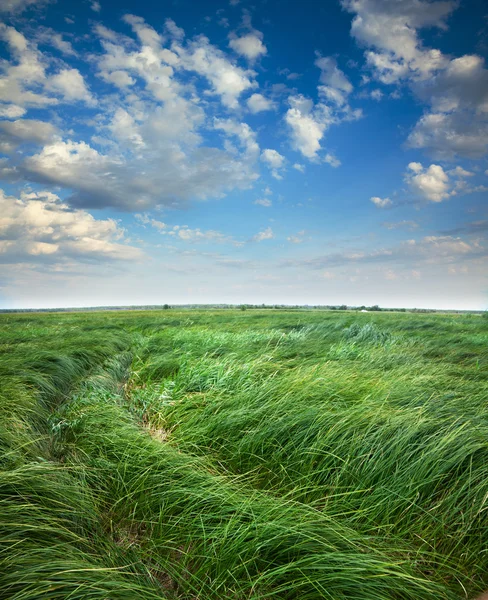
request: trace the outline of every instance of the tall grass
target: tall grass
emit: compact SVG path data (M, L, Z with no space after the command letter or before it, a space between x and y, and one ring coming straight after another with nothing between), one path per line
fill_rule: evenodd
M469 598L488 586L487 510L488 506L488 321L449 315L367 314L288 311L166 311L125 313L0 316L0 598L141 598L258 599L271 598L390 599Z

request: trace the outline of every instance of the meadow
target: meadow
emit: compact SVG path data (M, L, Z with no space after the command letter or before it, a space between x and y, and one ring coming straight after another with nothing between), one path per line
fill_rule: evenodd
M0 315L0 599L201 600L234 599L441 600L474 598L488 587L488 319L474 315L295 310L173 310L147 311Z

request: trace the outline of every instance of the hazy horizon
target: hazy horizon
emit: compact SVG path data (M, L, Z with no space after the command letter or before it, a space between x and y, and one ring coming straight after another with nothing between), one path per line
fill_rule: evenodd
M147 0L83 0L5 0L0 7L0 231L0 308L48 308L177 304L263 304L372 306L448 310L488 310L488 130L487 9L482 1L358 0L313 1L171 0L155 5Z

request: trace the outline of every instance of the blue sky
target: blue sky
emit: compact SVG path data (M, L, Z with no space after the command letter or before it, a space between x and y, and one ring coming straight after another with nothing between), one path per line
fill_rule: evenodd
M488 309L487 255L488 193L488 12L480 0L339 0L331 2L271 0L256 3L245 0L99 1L3 0L0 9L0 307L38 307L198 303L340 304L473 309Z

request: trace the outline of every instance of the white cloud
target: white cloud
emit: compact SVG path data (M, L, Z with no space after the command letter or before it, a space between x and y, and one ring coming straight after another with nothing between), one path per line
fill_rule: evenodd
M421 148L429 150L433 156L440 159L453 160L457 155L475 159L482 157L488 150L488 124L477 115L462 112L445 113L429 113L420 118L407 140L407 145L412 148Z
M258 58L267 54L267 49L263 42L263 34L252 26L250 13L244 10L241 28L245 32L239 35L235 32L231 32L229 35L229 47L233 49L238 55L243 56L250 62L252 63Z
M123 89L131 86L136 83L135 79L129 75L126 71L120 70L115 70L110 72L106 71L100 72L100 75L106 82L114 84L117 88Z
M446 171L439 165L431 164L428 168L424 168L422 164L417 162L413 162L408 165L408 171L405 180L416 194L432 202L441 202L452 196L471 193L479 191L486 191L486 186L469 186L467 180L475 174L459 166Z
M347 98L354 88L344 73L337 67L337 61L332 57L323 57L319 56L315 61L315 65L321 70L320 81L323 85L319 87L320 92L337 105L342 106L347 102Z
M174 39L181 40L185 37L185 33L183 29L177 26L175 22L169 18L165 22L165 29L170 35Z
M117 108L108 127L115 139L122 144L137 150L143 149L146 145L143 139L136 121L132 115L122 108Z
M18 106L14 104L0 104L0 118L11 119L15 119L22 116L26 113L26 109L22 107Z
M466 55L452 59L446 63L445 67L432 77L415 85L414 89L418 96L430 103L433 112L443 112L447 113L455 110L468 109L481 113L488 113L488 72L485 68L483 57L475 55Z
M298 244L303 243L306 232L305 230L300 230L302 231L297 232L297 234L288 236L287 241L294 244Z
M70 42L62 38L62 35L51 28L43 27L38 27L36 31L35 40L37 44L46 45L56 48L59 51L66 56L77 56L77 52L73 48Z
M94 106L96 102L89 92L82 76L77 69L63 69L55 74L48 74L47 70L55 61L41 53L34 42L27 40L24 35L12 27L0 24L0 38L8 44L12 57L10 61L5 60L0 66L2 73L0 80L0 102L11 103L20 108L41 108L57 104L61 101L70 102L81 101ZM43 28L38 34L38 41L48 40L50 45L54 46L70 56L76 54L69 43L64 41L59 34Z
M29 7L37 5L40 6L50 1L48 0L3 0L0 4L0 13L19 13L23 11Z
M302 173L306 172L305 171L305 166L302 164L298 163L294 163L293 166L294 169Z
M406 179L413 191L427 200L434 202L441 202L446 199L451 195L449 177L442 167L433 163L425 170L420 163L411 163L407 166L412 173L407 175Z
M169 226L163 222L150 217L147 213L142 214L134 214L135 218L143 225L149 225L160 231L166 230Z
M11 62L5 61L0 66L2 73L0 80L0 102L11 103L21 107L41 107L55 104L59 101L42 93L42 89L47 82L46 67L36 47L28 42L24 35L13 28L0 23L0 38L7 43L13 58Z
M430 107L417 123L408 138L408 145L415 148L426 148L433 156L444 159L452 159L457 155L478 159L487 152L488 126L488 71L485 67L483 58L476 55L469 55L453 58L443 54L440 50L424 48L417 31L425 27L435 27L446 30L446 19L459 3L453 0L430 2L419 0L404 0L397 2L386 2L382 0L342 0L343 7L356 14L352 22L351 33L361 45L375 49L365 51L366 61L376 78L386 84L392 84L402 81L407 82L414 93Z
M92 0L92 1L90 6L93 11L98 13L99 12L101 11L101 3L96 0Z
M132 14L125 14L123 17L123 21L130 25L140 41L144 49L145 46L156 52L160 50L164 39L158 34L154 28L146 24L143 18Z
M390 198L371 197L370 199L372 203L379 208L387 208L391 206L393 204Z
M56 132L56 128L49 123L41 121L24 119L25 120L5 121L0 123L0 147L4 153L10 153L24 142L29 143L42 144L51 140Z
M200 228L192 229L184 227L177 230L177 236L184 241L192 242L211 242L224 243L233 242L232 238L220 232L213 230L202 231Z
M23 179L63 187L71 192L68 200L76 207L116 207L126 210L138 210L157 205L180 205L192 199L220 196L232 189L248 188L258 176L256 168L260 152L255 133L246 123L231 119L211 119L206 111L214 112L215 103L211 103L212 95L218 94L225 106L237 107L240 93L257 85L249 79L255 73L237 67L203 36L185 43L184 34L171 20L166 22L164 35L158 33L139 17L127 15L123 18L133 29L138 41L98 25L94 28L104 51L93 58L100 77L120 88L123 92L111 97L111 104L102 98L98 104L98 113L90 123L96 130L91 140L75 141L76 130L54 140L45 122L31 123L29 136L23 135L20 124L2 126L2 138L9 148L25 143L22 151L0 165L2 175L10 180ZM97 101L88 89L80 72L65 65L60 70L59 61L51 65L32 43L13 28L0 27L0 34L8 43L14 58L12 64L3 63L6 84L0 83L0 106L12 117L30 106L40 107L65 102L72 104L81 100L92 106ZM203 134L213 129L224 132L225 142L215 147L205 146ZM205 77L202 99L188 76L189 69ZM46 143L41 151L32 152L29 142Z
M258 57L267 54L267 47L263 44L262 39L252 32L239 37L230 37L229 46L238 54L245 57L251 62L255 61Z
M285 157L275 150L273 149L265 149L261 154L261 159L271 170L273 178L280 179L282 178L280 171L284 166L285 161Z
M204 243L231 244L237 247L243 246L244 242L239 241L230 236L215 230L204 230L197 228L193 229L186 225L181 225L168 226L167 224L151 218L146 214L136 216L141 223L150 225L159 231L162 235L171 237L173 239L178 239L190 243Z
M334 168L341 166L341 162L336 156L331 153L327 153L324 158L324 162L328 164Z
M344 72L338 68L336 59L332 57L323 57L319 55L314 64L320 69L320 84L317 89L320 101L315 104L312 100L300 94L291 95L288 99L290 107L285 116L285 120L289 127L292 147L311 160L317 160L318 154L322 147L321 142L327 129L332 125L345 121L352 121L362 117L361 109L352 109L349 104L348 99L353 87ZM329 153L324 160L333 166L337 166L341 163Z
M285 68L283 69L279 69L278 72L279 75L284 75L288 81L293 81L298 79L302 76L300 74L295 72L291 72L289 68Z
M266 198L261 198L263 199L256 199L253 203L257 205L260 205L264 207L270 207L272 206L272 202L270 199Z
M68 259L101 261L112 260L136 260L142 258L142 253L139 249L123 243L124 232L113 219L98 220L84 210L72 210L55 195L49 192L35 192L23 193L20 199L7 195L0 189L0 238L5 241L4 251L0 253L0 262L32 262L37 260L62 262Z
M214 125L215 129L223 131L228 136L235 136L239 141L247 156L252 159L256 158L259 152L259 146L256 140L256 134L248 124L243 122L238 122L231 119L222 119L214 118Z
M212 87L215 94L219 95L224 106L234 109L239 106L239 98L242 93L257 86L256 82L251 79L256 75L254 71L243 69L232 63L220 49L212 45L205 36L198 36L184 47L174 41L172 49L178 56L180 60L179 66L190 71L194 71L205 77Z
M78 101L82 101L89 105L93 106L97 103L90 93L80 72L76 69L64 69L50 78L48 83L47 88L62 95L64 100L72 102Z
M266 240L272 239L274 238L274 234L271 228L272 227L267 227L267 228L260 232L254 236L253 235L252 241L260 242Z
M321 103L315 106L311 100L301 95L296 95L289 98L290 107L285 116L285 120L290 129L291 135L291 141L293 148L300 152L306 157L310 159L314 159L321 148L321 141L327 128L334 122L334 118L329 107Z
M454 1L428 2L421 0L403 0L399 2L387 2L383 0L342 0L343 7L355 14L351 28L351 33L361 45L376 48L379 52L367 52L366 57L369 64L374 68L379 79L388 84L405 77L427 78L444 63L444 59L439 51L423 49L416 30L423 27L432 27L445 28L445 20L458 4Z
M469 171L465 169L460 166L458 166L453 169L449 171L448 170L448 175L462 178L475 176L474 175L474 173Z
M255 114L261 112L266 111L273 110L277 107L274 102L268 99L261 94L255 93L249 97L247 101L247 105L251 113Z
M174 129L164 119L160 122L148 115L148 120L140 125L135 123L127 141L136 143L137 153L127 155L99 152L85 142L55 141L45 146L40 153L28 157L18 169L18 173L27 179L62 186L73 191L69 199L73 205L81 207L116 207L126 210L136 210L160 204L177 205L191 199L219 195L230 189L248 187L257 177L253 169L252 159L243 160L242 156L234 157L227 152L214 148L189 147L185 154L174 142L171 136L192 136L186 130L181 134L179 128L184 127L184 122L173 121ZM159 130L166 132L168 137L159 138ZM141 138L136 137L140 131L144 134Z

